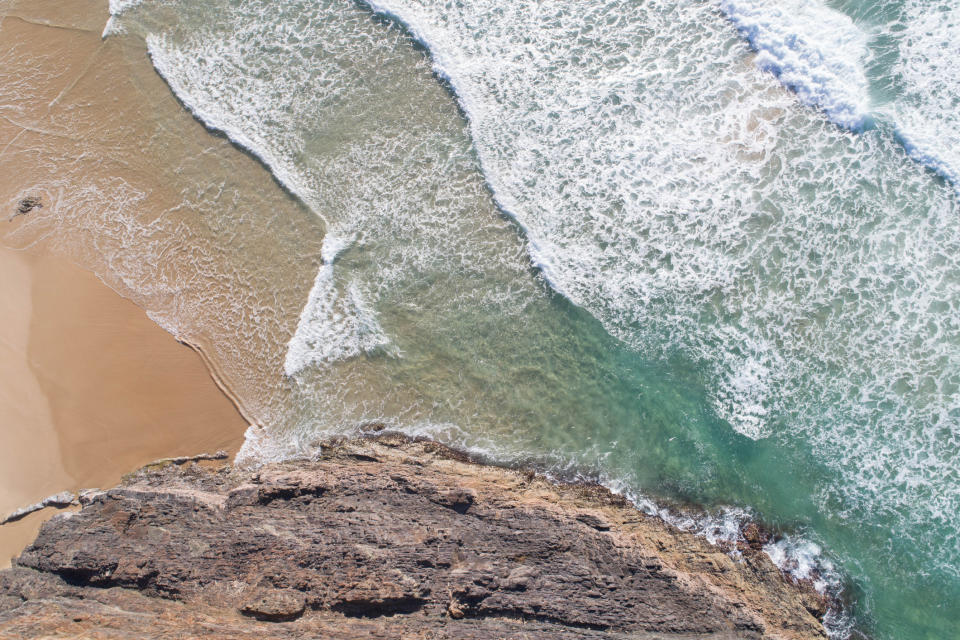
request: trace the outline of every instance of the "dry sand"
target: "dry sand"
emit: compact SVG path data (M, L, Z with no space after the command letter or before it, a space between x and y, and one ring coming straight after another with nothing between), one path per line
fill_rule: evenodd
M0 247L0 416L0 514L65 489L111 486L125 473L156 458L226 449L235 452L241 443L246 422L215 384L199 355L154 324L138 306L116 294L90 273L56 256L37 251L21 252ZM37 516L0 529L0 562L6 563L30 538L43 519Z

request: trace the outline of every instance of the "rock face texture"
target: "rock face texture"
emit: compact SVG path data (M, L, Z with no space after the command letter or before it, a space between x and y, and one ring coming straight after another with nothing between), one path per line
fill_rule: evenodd
M0 637L167 638L448 638L455 639L619 638L644 639L823 638L823 599L807 587L789 583L763 553L746 547L739 562L700 539L636 511L623 500L598 487L555 485L528 473L474 464L440 445L387 435L378 438L330 443L319 461L272 465L254 471L194 466L147 467L113 490L85 496L82 511L55 516L10 570L0 572Z

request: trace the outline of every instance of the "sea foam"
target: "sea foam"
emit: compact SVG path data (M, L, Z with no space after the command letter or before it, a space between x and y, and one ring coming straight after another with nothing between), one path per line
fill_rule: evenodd
M447 102L434 114L409 103L409 73L440 98L446 97L429 72L425 59L397 29L382 32L380 39L370 38L369 12L348 4L285 5L278 14L275 3L254 1L224 7L221 20L192 31L163 23L146 31L147 50L156 69L195 117L256 156L285 188L326 224L321 263L287 349L284 370L291 377L312 366L321 368L365 354L389 352L390 339L382 328L378 306L437 279L436 273L486 273L482 288L472 283L442 297L448 305L489 294L491 304L520 308L513 300L529 294L534 283L514 284L519 276L526 278L527 262L518 260L520 241L492 207L455 109ZM338 256L349 246L351 264L340 268ZM447 181L438 189L436 175L445 175ZM387 112L382 104L397 105Z
M387 346L390 342L377 320L376 312L366 300L366 296L358 283L351 283L342 289L337 288L334 275L334 262L336 255L349 246L349 241L329 233L325 236L322 251L323 264L320 268L306 304L302 310L296 331L289 344L284 364L286 376L293 376L309 365L322 365L354 357Z
M939 478L957 476L957 460L943 443L958 441L956 372L960 366L960 332L951 318L957 297L960 247L955 196L905 157L887 130L868 127L872 114L865 66L870 62L869 39L846 15L815 3L726 2L727 14L750 36L761 63L780 75L758 73L730 23L709 4L600 2L512 3L369 0L375 10L403 23L431 52L437 74L447 79L465 112L485 176L499 204L526 230L532 256L554 288L598 318L609 332L648 357L686 358L703 378L716 414L743 436L797 442L838 479L822 487L823 508L843 518L885 519L923 555L940 548L956 549L957 537L936 540L928 531L956 531L960 494L935 490ZM802 108L783 83L824 114ZM956 559L948 560L930 558L941 571Z
M871 123L869 85L863 65L869 56L866 36L848 16L825 6L817 0L721 0L720 7L757 52L755 62L762 69L772 72L806 104L821 108L833 122L850 129L859 130Z
M957 72L957 62L960 58L960 6L953 2L923 2L913 0L907 3L904 22L899 27L897 41L899 57L894 70L905 90L891 108L898 135L911 157L927 166L953 184L960 194L960 76Z
M101 38L106 38L115 35L123 34L125 31L120 19L123 14L130 10L135 8L141 4L144 0L109 0L108 10L109 16L102 33Z

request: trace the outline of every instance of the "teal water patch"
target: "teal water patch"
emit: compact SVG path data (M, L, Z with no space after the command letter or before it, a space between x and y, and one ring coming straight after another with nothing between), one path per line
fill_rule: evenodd
M375 9L403 21L404 29L352 2L148 2L117 17L113 27L143 38L157 70L195 116L255 155L326 224L322 265L286 351L285 411L247 440L245 457L296 456L320 436L377 420L513 462L534 461L560 473L585 472L634 495L751 508L772 524L826 549L853 581L858 621L881 638L947 638L957 624L960 490L958 439L960 231L955 191L907 156L890 121L858 134L835 127L815 105L805 105L753 62L751 50L717 5L708 3L560 2L375 2ZM864 60L873 105L881 66ZM467 123L433 71L447 79ZM415 47L406 28L432 56Z

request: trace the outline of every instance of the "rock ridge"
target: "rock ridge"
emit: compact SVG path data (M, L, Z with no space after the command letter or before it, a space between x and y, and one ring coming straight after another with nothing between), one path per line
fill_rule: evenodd
M529 473L478 464L436 443L383 433L373 438L328 441L319 460L273 464L254 470L154 464L128 476L118 488L85 495L81 511L55 515L9 570L0 572L0 637L169 638L486 638L785 639L827 638L821 620L828 603L808 586L788 582L765 554L747 546L738 562L702 539L637 511L622 498L596 486L558 485Z

